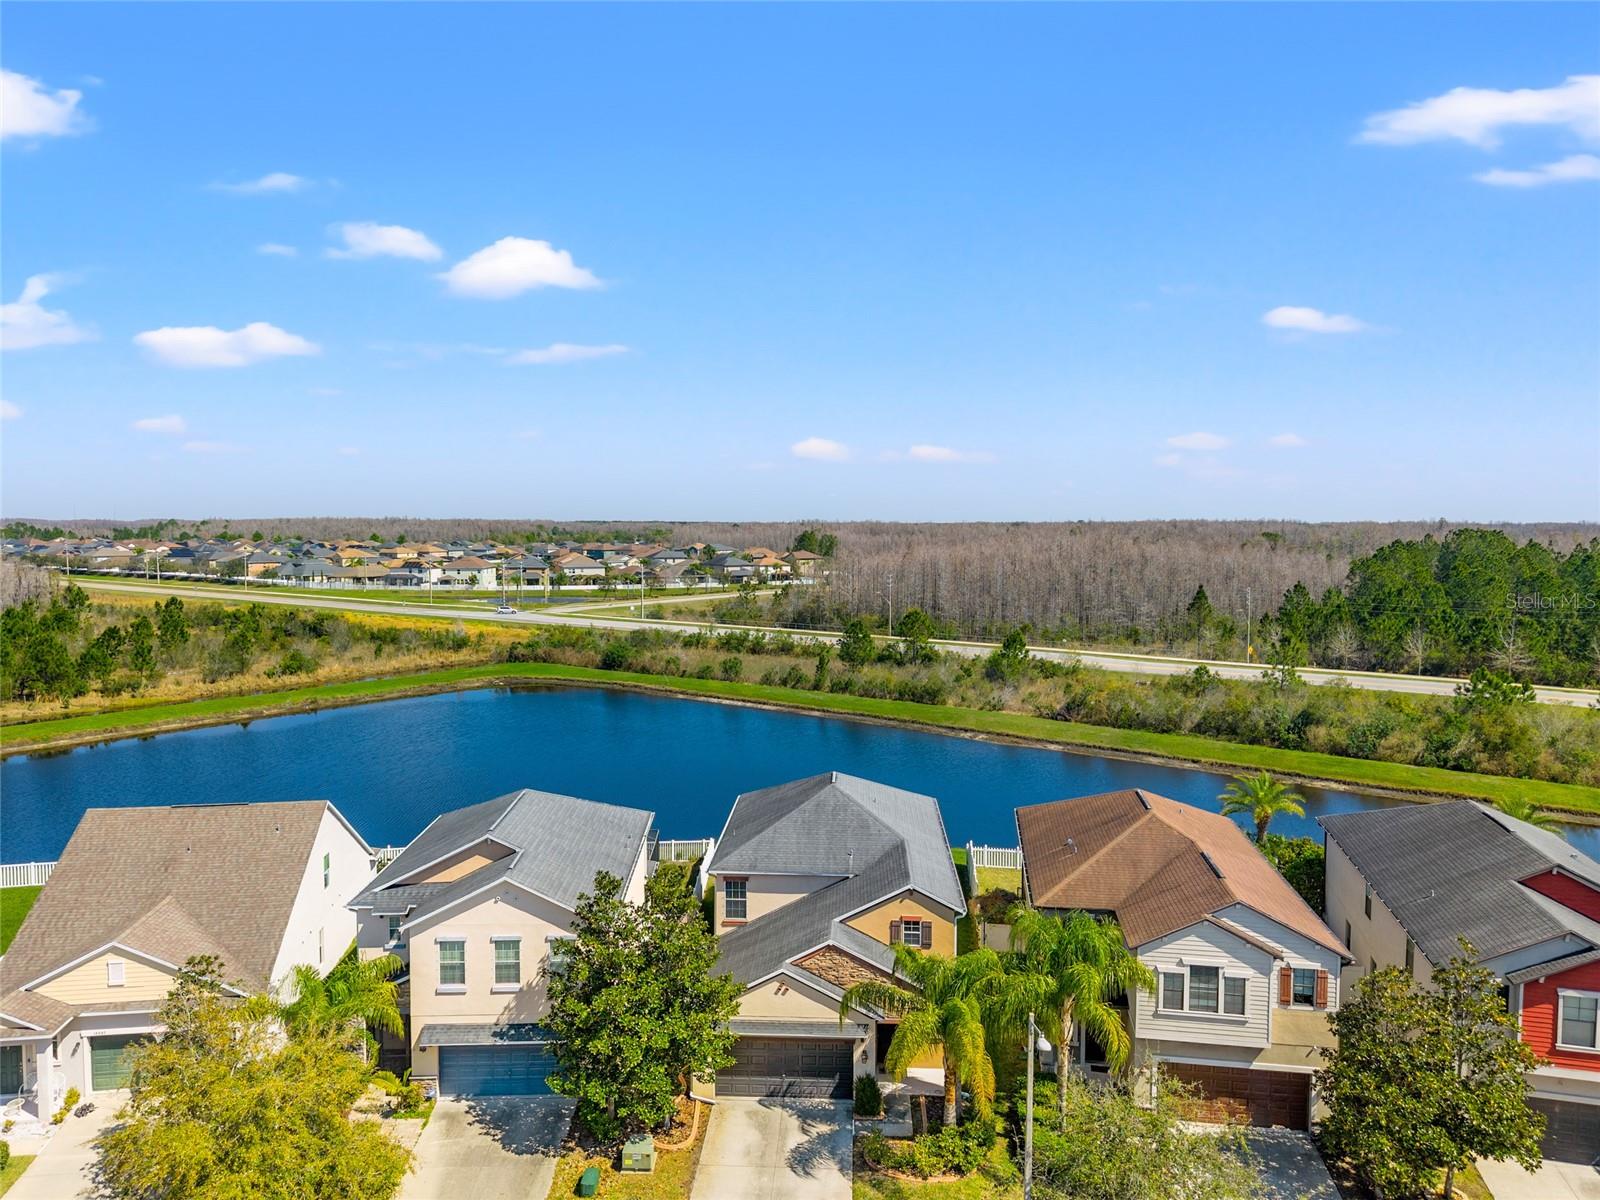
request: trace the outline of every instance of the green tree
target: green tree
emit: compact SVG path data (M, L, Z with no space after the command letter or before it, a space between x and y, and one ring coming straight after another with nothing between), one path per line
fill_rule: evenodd
M1325 852L1323 844L1318 839L1307 837L1292 837L1268 833L1257 840L1257 848L1316 913L1321 914L1325 907Z
M547 962L546 977L550 1008L544 1021L559 1068L549 1081L557 1091L577 1100L577 1118L599 1139L612 1142L632 1131L662 1126L673 1114L676 1097L686 1092L692 1080L731 1064L733 1035L727 1024L737 1012L740 987L729 975L716 973L717 943L690 900L665 887L651 890L642 906L625 900L618 878L601 871L590 893L579 898L571 928L572 936Z
M1192 638L1203 638L1215 619L1216 613L1202 584L1196 590L1185 610L1185 633Z
M156 670L155 649L155 629L148 617L141 614L129 626L127 636L127 657L129 667L138 674L145 676L152 674Z
M1540 807L1524 797L1508 797L1495 800L1495 807L1502 813L1540 829L1563 838L1567 836L1564 823L1557 818L1551 811Z
M1248 814L1255 824L1255 839L1259 844L1265 836L1274 817L1285 813L1295 816L1304 816L1303 797L1275 778L1268 771L1263 770L1259 774L1235 777L1218 797L1223 802L1221 811L1223 815Z
M838 641L839 660L854 666L860 666L872 662L876 655L877 648L868 623L863 618L855 618L845 624L842 636Z
M157 619L158 637L160 648L164 653L172 653L189 639L189 631L182 600L175 595L157 605L158 615Z
M1012 682L1020 678L1026 671L1031 658L1027 646L1027 631L1024 626L1010 631L1003 640L1000 647L991 653L985 661L985 670L989 678L997 681Z
M992 950L983 949L952 957L895 945L895 980L868 979L849 986L840 1002L841 1024L851 1009L874 1009L899 1019L885 1057L886 1068L897 1079L902 1079L914 1060L931 1051L939 1051L943 1059L945 1098L943 1120L947 1126L956 1123L960 1085L966 1086L980 1115L988 1114L995 1092L995 1073L990 1051L990 1034L1015 1027L1017 1014L1026 1011L1026 980L1006 976L1000 957Z
M156 1017L166 1034L134 1050L131 1095L118 1123L97 1140L98 1168L105 1188L119 1200L389 1200L405 1175L410 1156L373 1122L352 1122L346 1114L367 1086L367 1067L338 1039L322 1036L280 1037L273 1003L262 996L238 1001L225 996L216 960L190 960Z
M1532 1170L1538 1166L1544 1118L1527 1106L1528 1075L1541 1061L1520 1037L1517 1020L1508 1013L1493 973L1473 962L1469 946L1435 973L1426 989L1406 971L1390 967L1362 978L1353 997L1329 1018L1338 1047L1322 1051L1328 1064L1317 1074L1317 1089L1331 1107L1322 1132L1329 1151L1349 1162L1366 1185L1379 1196L1405 1198L1426 1195L1443 1184L1448 1198L1455 1171L1478 1158L1511 1159Z
M936 631L935 621L921 608L913 608L906 611L895 624L894 633L902 639L901 655L903 662L918 663L926 661L931 657L930 643Z
M342 1040L352 1048L367 1049L370 1028L400 1036L404 1034L404 1022L399 1009L399 986L393 979L404 967L404 961L392 953L362 959L354 944L325 977L314 965L300 964L292 969L296 998L283 1009L284 1026L296 1037L313 1036Z
M1078 910L1060 917L1019 905L1010 915L1013 952L1023 970L1047 981L1048 990L1039 1014L1040 1028L1057 1049L1059 1062L1069 1061L1076 1027L1082 1026L1104 1048L1109 1066L1116 1072L1126 1068L1131 1051L1131 1038L1120 1008L1113 1002L1142 988L1154 992L1157 982L1154 972L1137 958L1127 946L1119 925L1109 918L1097 918Z
M1534 690L1529 684L1481 666L1474 670L1467 681L1457 685L1455 692L1457 708L1465 712L1498 712L1520 705L1533 703L1536 697Z

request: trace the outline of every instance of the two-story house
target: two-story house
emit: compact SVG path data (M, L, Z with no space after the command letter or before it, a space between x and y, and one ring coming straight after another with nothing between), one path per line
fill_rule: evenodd
M1600 864L1554 835L1479 803L1461 801L1325 816L1327 913L1333 926L1344 929L1355 958L1346 982L1382 967L1401 966L1425 983L1436 968L1460 953L1464 937L1481 963L1504 980L1508 1006L1520 1019L1523 1039L1548 1063L1532 1074L1530 1104L1546 1116L1545 1157L1587 1163L1600 1160Z
M323 801L88 809L0 964L0 1099L24 1094L40 1116L52 1113L69 1087L88 1097L128 1085L128 1047L160 1033L156 1015L180 968L190 956L213 955L221 961L223 976L238 994L282 992L295 965L307 964L330 970L353 942L357 925L345 902L373 877L372 850L333 806Z
M1016 809L1016 820L1024 862L1026 902L1045 913L1077 910L1116 917L1129 948L1156 973L1157 989L1125 998L1136 1072L1179 1080L1197 1092L1199 1114L1212 1119L1245 1119L1254 1124L1308 1128L1313 1113L1312 1074L1323 1065L1319 1049L1333 1042L1326 1015L1337 1008L1339 970L1349 956L1339 940L1230 819L1140 789L1131 789ZM1104 1069L1102 1048L1081 1032L1068 1057L1079 1070Z
M894 943L953 955L956 921L966 910L937 800L857 777L828 773L738 796L707 867L708 887L714 889L713 917L721 948L719 966L744 985L735 1030L734 1065L717 1074L716 1092L735 1096L850 1096L855 1076L878 1071L895 1027L878 1012L854 1009L839 1019L844 990L861 979L892 977Z
M365 955L392 951L408 963L404 1008L412 1078L434 1080L445 1095L514 1095L547 1093L546 1076L555 1068L540 1021L547 1011L545 963L569 935L578 897L590 891L601 870L621 879L626 899L643 902L652 812L526 789L439 816L349 904L359 918L358 944Z

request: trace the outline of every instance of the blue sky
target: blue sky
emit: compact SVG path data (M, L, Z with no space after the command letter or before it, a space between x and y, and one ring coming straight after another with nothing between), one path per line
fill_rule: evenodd
M1204 517L1596 519L1600 500L1600 9L1582 5L824 6L10 5L4 11L3 452L5 513L61 517L337 513L567 517L997 519Z

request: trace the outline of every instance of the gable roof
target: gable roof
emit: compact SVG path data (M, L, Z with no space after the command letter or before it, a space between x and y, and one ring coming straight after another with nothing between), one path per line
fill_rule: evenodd
M325 813L331 812L350 828L327 801L88 809L73 834L59 862L2 961L8 987L21 987L112 944L178 966L193 954L214 953L223 960L225 977L257 990L267 987ZM9 1011L8 999L0 999L0 1009Z
M720 966L746 984L787 966L794 957L823 944L833 943L871 964L891 970L894 960L888 947L846 925L843 918L906 890L915 890L959 914L966 908L936 799L854 776L833 772L739 795L707 869L711 875L766 874L837 876L837 880L722 936Z
M1517 881L1558 869L1600 888L1600 864L1555 836L1472 800L1411 805L1321 817L1321 824L1391 911L1430 962L1442 963L1459 952L1458 937L1464 936L1484 959L1573 933L1600 948L1600 924L1562 906Z
M653 822L653 812L528 789L524 789L440 815L349 904L353 908L371 908L375 914L405 916L416 922L494 883L512 883L570 910L581 894L591 891L596 873L603 870L627 881ZM403 883L423 868L481 843L487 838L508 846L514 852L450 883Z
M1189 926L1238 903L1252 909L1316 943L1349 958L1348 950L1230 819L1138 788L1018 808L1015 816L1025 864L1025 885L1030 903L1039 908L1114 911L1129 945L1135 947Z

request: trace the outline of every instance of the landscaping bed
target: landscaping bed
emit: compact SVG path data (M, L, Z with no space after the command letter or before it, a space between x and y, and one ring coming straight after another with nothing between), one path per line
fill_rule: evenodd
M600 1181L596 1195L600 1198L614 1197L620 1200L688 1200L710 1117L709 1107L701 1103L680 1100L670 1128L656 1135L656 1164L653 1173L623 1172L619 1169L620 1155L614 1147L598 1147L581 1134L567 1146L557 1165L548 1196L552 1200L565 1200L576 1195L580 1176L591 1166L599 1169Z

